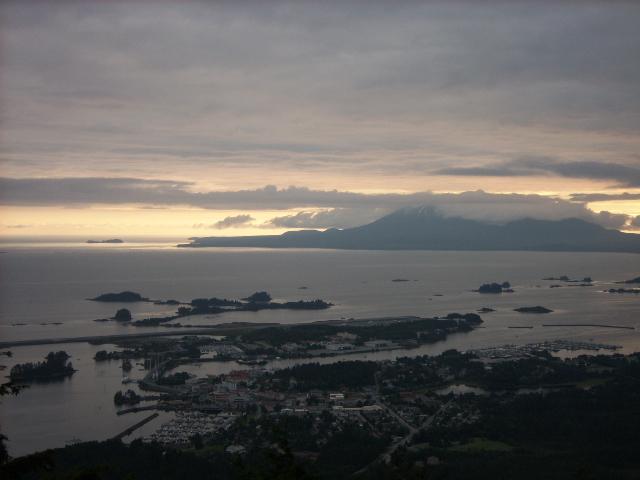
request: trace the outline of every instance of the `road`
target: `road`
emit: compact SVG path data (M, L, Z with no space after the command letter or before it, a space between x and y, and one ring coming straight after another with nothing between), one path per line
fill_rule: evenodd
M375 373L376 393L374 396L376 403L382 407L386 412L402 425L408 429L407 435L393 442L382 454L369 464L351 475L356 476L366 471L374 465L382 462L389 463L394 453L402 446L410 445L414 437L419 431L428 429L431 425L436 417L447 407L452 400L445 403L432 415L425 420L419 427L415 427L409 423L390 407L383 402L380 396L380 389L378 375L379 374Z

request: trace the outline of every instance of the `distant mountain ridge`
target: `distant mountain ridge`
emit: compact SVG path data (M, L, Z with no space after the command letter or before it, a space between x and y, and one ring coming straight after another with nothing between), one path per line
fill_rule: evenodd
M383 250L495 250L567 251L640 252L640 235L605 229L598 225L576 218L560 220L540 220L528 218L497 225L458 217L444 217L425 207L401 209L366 225L342 230L330 229L325 231L309 230L286 232L280 235L229 237L205 237L192 239L191 243L178 246L183 247L248 247L271 248L313 248Z

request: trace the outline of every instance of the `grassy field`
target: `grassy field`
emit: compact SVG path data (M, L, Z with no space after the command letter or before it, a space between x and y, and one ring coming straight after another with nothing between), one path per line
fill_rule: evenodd
M484 438L474 438L469 442L453 446L449 448L450 451L461 452L466 452L470 453L475 452L509 452L513 450L512 446L505 443Z

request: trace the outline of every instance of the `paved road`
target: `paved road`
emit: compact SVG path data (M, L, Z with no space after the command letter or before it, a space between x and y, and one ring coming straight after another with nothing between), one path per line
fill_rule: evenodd
M436 417L443 411L452 400L444 404L432 415L428 418L417 428L410 424L396 412L382 401L380 395L380 386L377 372L374 377L376 385L376 392L373 396L377 404L381 406L387 413L393 417L402 425L406 427L409 431L405 436L392 443L382 454L369 464L351 475L356 476L366 471L374 465L381 462L388 463L390 462L393 454L402 446L411 444L414 437L419 431L428 429L431 425Z

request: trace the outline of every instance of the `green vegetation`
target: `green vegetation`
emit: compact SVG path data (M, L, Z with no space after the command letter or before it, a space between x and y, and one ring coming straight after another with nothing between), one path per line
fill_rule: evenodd
M138 293L130 291L124 291L119 293L105 293L91 299L89 300L100 302L142 302L149 301L149 299L142 296Z
M140 402L142 398L130 389L125 392L118 391L114 396L114 404L118 406L127 405L132 405L136 404Z
M73 375L75 371L70 361L68 363L69 356L66 352L62 351L50 352L45 358L45 362L28 363L15 365L10 372L10 379L13 381L23 381L46 380L62 378Z
M478 293L489 294L497 294L505 292L512 292L510 283L506 281L502 283L491 283L483 284L477 289Z
M128 309L122 308L124 309L119 309L116 313L113 318L118 321L121 321L126 322L131 321L132 317L131 313Z
M173 386L182 385L190 378L190 374L186 372L178 372L171 375L161 377L157 381L158 385Z
M259 291L261 292L256 292L253 294L245 298L242 299L244 300L253 303L262 302L260 303L269 302L273 299L272 298L270 294L264 291Z
M340 333L355 334L361 342L378 339L382 339L394 341L405 341L409 340L427 343L445 339L448 333L453 333L459 331L467 331L482 322L481 316L473 313L462 314L452 313L443 319L435 318L420 318L413 320L401 320L393 322L387 322L370 325L338 325L319 324L270 327L251 331L241 334L241 340L247 342L266 342L274 346L280 346L286 343L311 342L320 342Z
M275 371L266 378L273 380L273 388L283 389L291 388L299 391L306 391L315 389L332 390L343 388L359 388L375 383L375 373L379 368L379 363L368 361L347 361L324 365L316 363L305 364Z
M490 440L486 438L472 438L471 440L463 444L453 446L449 448L450 451L457 452L465 452L469 453L478 452L509 452L513 450L512 446L500 441Z
M553 313L553 310L547 308L542 306L534 306L532 307L520 307L513 310L520 313L544 314Z

